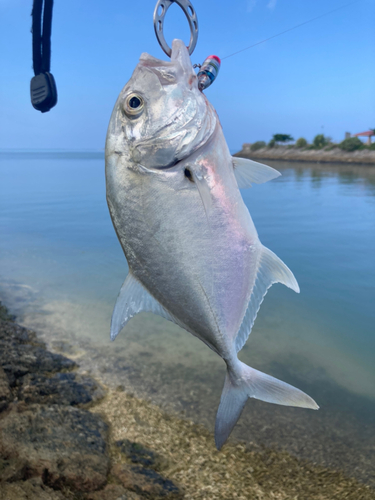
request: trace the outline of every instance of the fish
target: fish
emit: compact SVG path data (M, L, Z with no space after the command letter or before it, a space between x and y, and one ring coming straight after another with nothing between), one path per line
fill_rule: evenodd
M270 167L247 159L231 157L216 110L200 90L187 48L181 40L174 39L170 61L160 60L143 52L131 77L119 94L110 119L106 140L106 196L112 222L128 263L129 272L121 288L113 311L110 337L113 341L131 318L142 312L151 312L173 322L202 341L225 361L227 370L215 424L215 445L220 450L239 418L248 398L253 398L281 405L318 409L316 402L301 390L246 365L238 359L238 353L247 341L264 296L272 284L279 282L299 293L299 286L292 272L273 252L261 244L249 212L243 201L240 190L272 180L282 174Z

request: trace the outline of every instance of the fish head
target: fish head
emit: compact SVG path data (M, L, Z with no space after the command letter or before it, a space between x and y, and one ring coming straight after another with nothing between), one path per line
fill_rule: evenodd
M116 103L111 119L107 136L107 155L116 152L126 157L127 161L153 169L168 168L187 157L208 141L215 129L217 119L216 113L198 87L197 77L191 63L187 48L181 40L173 40L171 61L161 61L144 52L130 79L121 92Z

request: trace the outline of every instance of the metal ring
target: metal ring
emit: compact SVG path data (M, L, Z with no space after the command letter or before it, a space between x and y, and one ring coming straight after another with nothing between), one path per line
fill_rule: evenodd
M190 55L192 54L196 46L198 37L198 21L195 10L189 0L158 0L155 8L153 17L155 33L159 43L164 52L171 58L172 51L165 40L163 32L163 25L165 16L169 7L174 3L178 4L184 12L189 23L190 31L190 39L188 49ZM161 14L158 13L159 8L161 8Z

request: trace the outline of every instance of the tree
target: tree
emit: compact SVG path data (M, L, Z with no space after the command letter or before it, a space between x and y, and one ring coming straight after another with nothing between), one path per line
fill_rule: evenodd
M250 146L250 150L252 151L255 151L262 148L266 147L266 143L263 141L258 141L254 143Z
M283 143L290 142L294 140L292 136L288 134L274 134L273 136L273 140L277 143Z
M363 148L363 144L361 140L357 137L352 137L346 139L339 144L339 146L342 150L350 152Z
M295 146L298 148L303 148L307 146L308 144L307 140L305 138L301 137L302 138L299 138L296 142Z
M330 141L330 138L327 137L323 134L319 134L315 136L313 142L314 147L319 149L324 147L328 145Z

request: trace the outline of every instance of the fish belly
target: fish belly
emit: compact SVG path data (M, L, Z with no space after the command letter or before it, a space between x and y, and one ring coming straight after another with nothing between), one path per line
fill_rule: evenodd
M141 174L127 169L121 180L113 179L116 186L109 204L114 224L132 273L155 298L192 333L198 337L226 359L232 351L233 343L243 319L255 280L257 269L258 249L260 244L253 224L233 178L227 183L226 192L212 193L212 206L207 210L195 185L186 180L181 170Z

